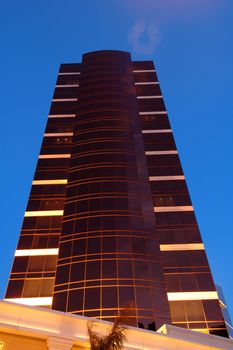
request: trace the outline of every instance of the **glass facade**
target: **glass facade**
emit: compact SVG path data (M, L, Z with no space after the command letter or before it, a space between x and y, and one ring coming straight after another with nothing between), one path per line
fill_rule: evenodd
M82 64L62 64L59 73L29 200L6 294L6 299L19 302L48 307L66 312L109 320L115 317L116 313L130 303L132 324L155 331L166 322L182 327L227 336L225 324L222 316L218 298L201 238L162 96L153 62L132 62L129 53L118 51L99 51L83 55Z

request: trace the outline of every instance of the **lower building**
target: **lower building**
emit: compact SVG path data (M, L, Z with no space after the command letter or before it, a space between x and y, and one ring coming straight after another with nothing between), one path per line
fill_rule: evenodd
M12 303L4 301L0 301L0 350L79 350L90 349L87 328L87 322L91 319L83 316L69 314L58 311ZM204 334L174 326L169 325L165 325L156 332L145 330L139 328L129 327L126 332L127 338L124 349L133 350L153 350L157 349L164 350L216 350L220 349L233 350L233 340L208 334ZM106 334L111 326L110 322L96 320L96 332L102 334Z

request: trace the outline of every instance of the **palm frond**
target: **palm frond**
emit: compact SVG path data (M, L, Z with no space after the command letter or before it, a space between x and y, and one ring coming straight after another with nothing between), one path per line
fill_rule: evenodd
M88 333L89 337L89 341L91 346L91 350L99 350L100 348L99 346L101 338L97 335L97 333L93 331L93 327L95 322L91 320L92 321L88 321L87 326Z
M121 310L120 314L116 317L112 327L108 334L104 336L100 336L95 332L93 331L94 321L88 321L87 327L90 341L91 350L119 350L123 349L123 344L127 339L126 334L127 326L130 322L130 316L132 312L135 308L133 304L128 304L125 308Z

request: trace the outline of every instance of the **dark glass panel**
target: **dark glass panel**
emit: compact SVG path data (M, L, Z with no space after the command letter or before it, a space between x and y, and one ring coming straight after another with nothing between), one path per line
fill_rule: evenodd
M197 274L197 278L198 288L200 291L206 291L215 290L215 286L211 273L205 273L203 274Z
M29 257L15 257L14 259L13 268L12 266L12 270L13 274L15 272L23 272L27 271L27 267L29 259Z
M66 264L68 265L59 266L57 267L56 278L56 285L62 284L67 282L69 279L70 265Z
M119 287L119 301L120 307L124 307L128 304L131 303L135 304L135 300L134 287L129 287L129 286L127 287Z
M116 251L116 240L115 236L106 237L102 236L102 251L103 253L114 252Z
M151 307L152 302L151 298L152 298L151 294L151 290L150 288L140 287L136 287L136 295L137 307L140 308L150 309Z
M64 259L62 258L70 257L72 254L72 241L68 241L70 242L61 242L60 244L59 255L59 259Z
M177 292L181 290L180 283L178 276L175 274L170 274L172 275L165 274L164 277L165 277L165 281L168 292Z
M117 276L117 270L116 261L114 260L102 260L102 278L116 278Z
M68 168L70 161L70 159L68 158L50 158L48 159L39 159L38 162L37 167L49 169L52 168L61 167Z
M153 70L155 69L153 61L132 61L132 64L133 70Z
M137 82L152 82L157 81L157 76L155 72L144 72L140 73L134 73L134 81Z
M85 310L88 309L98 309L100 306L100 288L85 288Z
M183 292L190 291L196 291L198 290L197 286L197 282L195 274L180 274L179 276L181 288L181 291L185 291Z
M5 297L6 298L20 298L22 293L24 282L24 280L11 280L10 278L7 290Z
M44 199L44 198L40 200L34 199L31 198L28 203L27 207L27 211L34 210L58 210L63 209L64 205L64 200L62 199Z
M66 306L67 304L67 296L68 292L62 292L58 293L54 293L53 298L53 303L52 308L56 310L67 311L69 311Z
M81 239L73 241L72 255L74 256L78 255L80 256L86 254L86 246L87 242L86 239Z
M101 242L100 238L90 238L88 239L87 254L93 254L100 253L101 249Z
M83 310L83 290L79 289L75 290L71 290L69 291L68 304L68 312L70 311L79 310Z
M71 269L70 280L71 282L80 281L84 280L85 267L85 263L74 263L71 265ZM88 275L86 279L90 278ZM66 276L67 280L68 280L68 275L67 278Z
M53 98L57 99L62 98L76 98L78 97L78 93L79 89L78 87L56 87L54 93ZM75 77L75 81L77 78L78 77ZM72 84L69 85L73 85L73 82L72 80ZM59 85L64 85L62 84L61 84ZM60 80L61 82L61 79ZM66 81L67 83L67 80Z
M115 308L118 306L117 303L118 298L117 295L117 288L113 287L103 287L102 290L102 308Z
M132 262L128 260L118 260L118 278L133 278L133 269Z
M159 194L161 195L153 195L153 200L154 206L158 207L161 206L191 206L192 204L190 198L188 194L186 195L181 194L177 195L178 194L170 194L164 195Z
M156 84L152 85L135 85L136 91L137 96L152 96L161 95L161 90L159 84Z
M76 72L80 72L82 67L82 64L80 63L65 63L60 65L59 73L65 72L69 73Z
M22 228L25 229L31 229L35 227L37 223L37 218L35 217L25 217L24 219Z
M209 321L213 321L222 320L223 318L219 303L219 301L217 300L204 300L203 302L203 306L205 311L206 319Z
M142 99L138 100L138 102L139 110L144 112L157 111L166 111L165 105L163 99L164 98L157 98L155 99Z
M100 274L100 261L88 261L86 264L86 280L93 279L99 278Z
M148 276L148 271L149 269L148 262L144 261L138 261L140 260L136 261L138 260L134 261L134 273L135 277L140 278L147 276Z
M17 246L17 249L30 249L32 245L33 237L34 236L28 236L30 235L24 236L23 237L22 232Z

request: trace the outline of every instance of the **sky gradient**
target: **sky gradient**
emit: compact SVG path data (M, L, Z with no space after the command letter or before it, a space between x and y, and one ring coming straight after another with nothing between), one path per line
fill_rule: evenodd
M178 149L215 282L221 286L232 316L233 314L232 250L233 246L232 201L233 193L232 178L233 168L232 153L233 139L232 135L233 121L232 89L233 75L233 2L229 0L69 0L9 1L1 5L0 25L1 41L1 93L2 137L1 154L3 165L1 173L2 193L2 231L0 237L0 246L2 247L0 275L0 298L3 298L23 218L39 152L58 70L60 63L80 62L83 53L103 49L113 49L130 51L134 60L154 60Z

